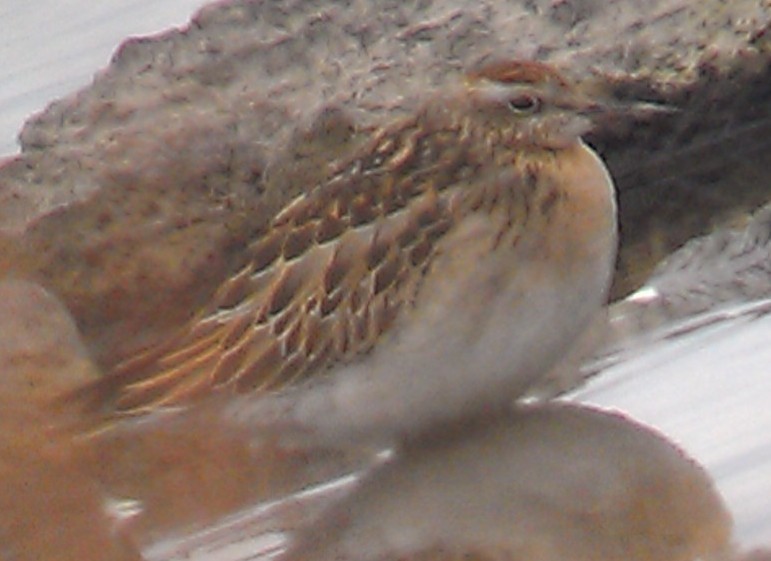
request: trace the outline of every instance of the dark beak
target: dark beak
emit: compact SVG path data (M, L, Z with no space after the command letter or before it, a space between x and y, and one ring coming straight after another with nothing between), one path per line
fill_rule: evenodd
M564 105L570 109L593 119L599 116L618 117L630 117L641 120L677 113L679 109L674 106L654 102L642 101L637 101L599 100L586 97L579 94Z

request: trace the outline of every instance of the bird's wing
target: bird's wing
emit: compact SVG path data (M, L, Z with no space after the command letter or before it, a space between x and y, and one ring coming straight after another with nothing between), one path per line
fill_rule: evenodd
M97 382L76 392L76 398L90 410L135 414L161 406L183 404L221 388L234 392L267 392L293 384L340 361L347 361L369 350L411 300L440 237L449 229L454 217L438 186L452 182L452 177L436 178L435 169L458 170L454 162L437 162L424 150L418 153L422 140L416 130L406 129L399 135L382 135L364 158L351 159L335 176L288 205L275 218L269 230L251 246L249 263L220 286L211 303L173 338L121 364Z

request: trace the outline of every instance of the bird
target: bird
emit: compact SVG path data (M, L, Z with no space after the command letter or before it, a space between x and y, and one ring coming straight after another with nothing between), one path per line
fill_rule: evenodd
M560 356L606 299L618 242L613 180L599 156L580 138L609 106L586 94L548 63L523 60L497 60L476 65L444 90L427 92L411 113L382 124L335 156L297 196L279 211L262 234L249 244L247 264L220 285L210 302L171 338L124 361L97 381L68 396L85 410L112 420L193 405L215 396L235 404L229 413L245 422L271 419L312 432L322 440L402 439L461 416L499 409L524 392Z
M350 492L333 503L308 525L289 533L288 546L278 561L501 561L505 560L554 561L568 559L576 561L661 561L732 558L732 518L707 471L658 432L618 413L562 401L515 407L493 419L465 422L400 449L390 461L363 475Z

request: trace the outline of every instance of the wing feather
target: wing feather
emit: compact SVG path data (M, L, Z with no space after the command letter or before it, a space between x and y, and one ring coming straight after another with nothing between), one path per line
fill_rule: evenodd
M338 166L329 178L286 206L276 217L267 231L250 246L248 264L222 284L209 305L173 338L121 364L95 384L76 392L80 400L101 411L134 414L162 405L171 405L197 399L213 391L266 392L299 383L336 363L349 361L369 351L411 301L439 240L456 219L448 200L437 188L468 181L461 149L437 150L435 142L457 143L457 134L425 139L414 121L395 131L380 131L362 157L353 157ZM440 183L430 179L437 166L445 176Z

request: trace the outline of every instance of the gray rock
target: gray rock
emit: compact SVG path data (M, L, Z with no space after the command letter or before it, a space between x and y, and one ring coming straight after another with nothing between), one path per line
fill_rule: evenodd
M222 278L239 266L243 248L281 206L312 183L319 166L366 133L369 126L409 110L417 99L457 78L461 71L488 57L548 59L618 98L645 98L674 104L683 110L640 123L623 114L601 127L591 139L605 155L619 184L623 238L616 297L639 285L658 259L697 233L768 200L767 171L758 156L769 143L769 65L771 8L762 0L659 0L644 3L620 0L610 5L595 0L421 1L245 0L217 3L202 9L185 29L125 42L90 87L54 103L26 125L21 134L22 154L0 168L0 274L32 275L62 297L102 366L107 366L168 334L209 297Z

